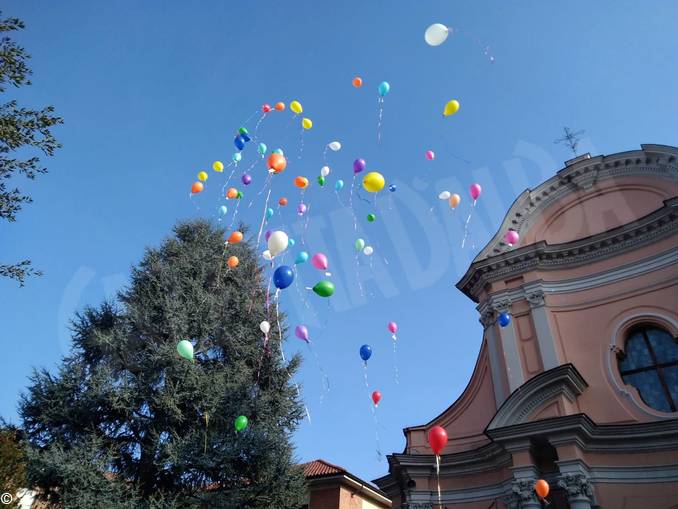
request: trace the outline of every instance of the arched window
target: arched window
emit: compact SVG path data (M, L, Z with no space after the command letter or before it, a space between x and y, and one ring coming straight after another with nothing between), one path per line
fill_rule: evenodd
M631 385L637 389L643 401L649 406L657 410L665 412L676 412L678 408L678 338L673 338L669 332L654 325L645 325L634 328L630 331L625 343L624 351L619 360L620 375L625 384Z

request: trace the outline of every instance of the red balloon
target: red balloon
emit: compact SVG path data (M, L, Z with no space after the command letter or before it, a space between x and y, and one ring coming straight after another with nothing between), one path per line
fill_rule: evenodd
M268 103L265 103L264 105L263 103L262 110L265 113L271 112L272 108Z
M192 184L191 191L192 194L196 194L202 192L204 188L203 184L200 182L197 181Z
M550 489L548 482L542 479L538 479L535 483L534 487L535 491L539 497L543 499L547 497Z
M378 406L382 396L380 391L376 390L374 390L371 396L375 406Z
M446 431L443 427L439 426L435 426L429 431L428 440L429 438L429 443L435 455L439 455L447 443L448 441L448 436Z

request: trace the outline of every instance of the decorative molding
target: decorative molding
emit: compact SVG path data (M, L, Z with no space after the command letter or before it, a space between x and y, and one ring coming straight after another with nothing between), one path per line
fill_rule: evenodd
M526 299L530 305L531 308L534 308L544 306L545 302L545 295L543 290L538 289L526 294Z
M568 473L562 475L556 484L567 492L568 501L586 499L590 500L593 495L593 491L590 480L586 475L580 473L572 474Z

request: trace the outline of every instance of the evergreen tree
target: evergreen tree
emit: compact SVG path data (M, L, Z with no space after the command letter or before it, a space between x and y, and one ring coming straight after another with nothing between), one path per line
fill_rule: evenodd
M21 397L20 412L30 444L28 474L30 480L61 506L71 508L184 507L235 508L299 508L304 501L304 476L294 464L290 435L303 415L303 407L290 380L300 361L296 356L286 364L281 358L279 337L286 333L277 329L273 307L268 311L263 271L249 242L224 246L224 231L202 220L179 224L158 249L148 249L139 265L132 270L130 286L119 294L117 301L86 309L73 322L74 347L55 376L43 370L33 374L28 392ZM186 338L196 347L194 363L178 356L176 344ZM258 325L267 318L273 325L266 348ZM249 417L249 429L236 433L233 421L240 415ZM228 269L225 258L234 255L241 261L235 269Z
M0 419L0 494L8 493L15 499L11 503L2 505L3 508L12 509L19 508L19 501L16 495L21 490L27 488L25 452L22 443L22 435L20 430Z

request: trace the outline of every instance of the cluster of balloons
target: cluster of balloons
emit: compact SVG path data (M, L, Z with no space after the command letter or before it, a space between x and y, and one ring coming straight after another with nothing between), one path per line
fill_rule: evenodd
M448 191L443 191L437 196L441 200L447 200L451 209L455 209L461 201L460 195L456 194L452 194Z

